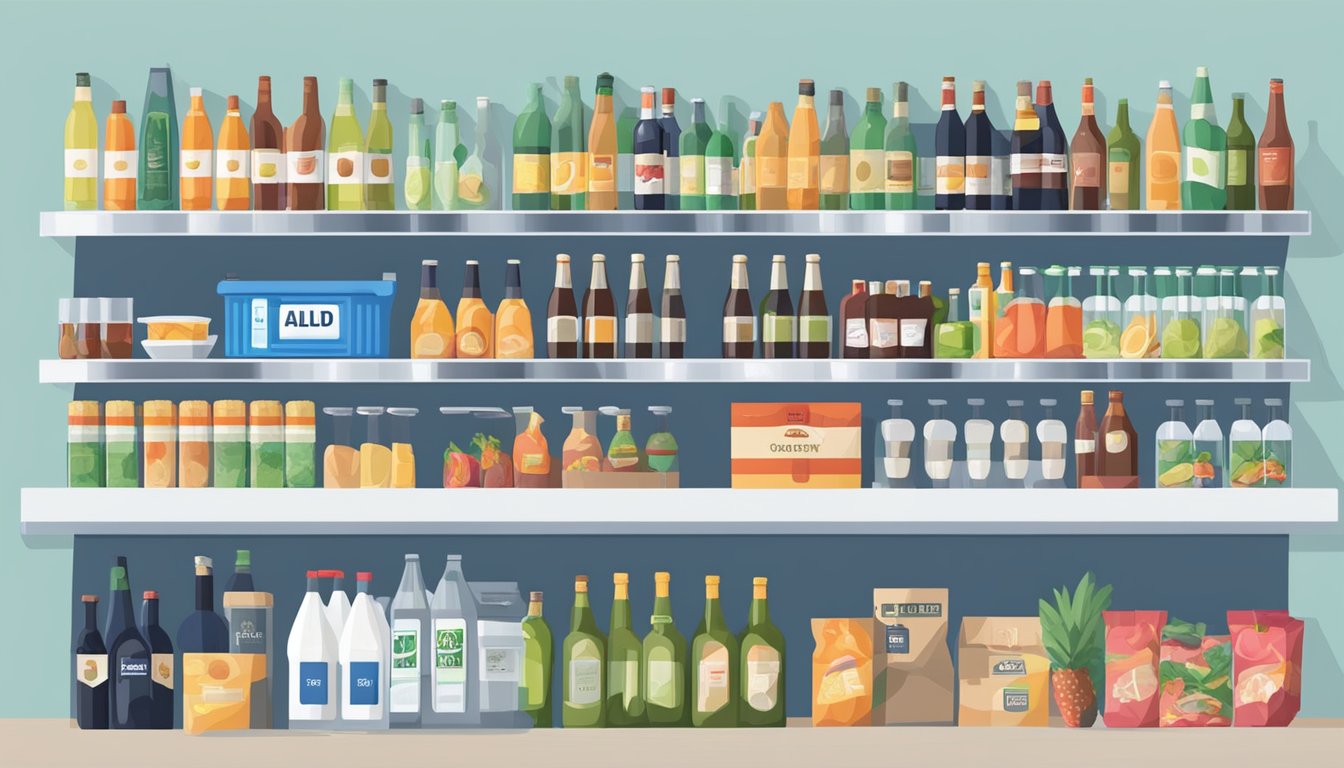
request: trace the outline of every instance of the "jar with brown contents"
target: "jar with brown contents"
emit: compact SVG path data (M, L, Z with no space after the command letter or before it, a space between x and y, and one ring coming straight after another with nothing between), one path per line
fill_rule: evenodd
M100 298L100 314L102 322L101 357L108 359L129 359L133 355L133 300L129 298Z
M82 359L99 359L102 355L101 326L101 310L99 298L82 298L77 300L78 306L76 317L75 340L75 347L76 357Z
M75 299L58 299L58 357L64 360L75 359L77 355L77 327Z

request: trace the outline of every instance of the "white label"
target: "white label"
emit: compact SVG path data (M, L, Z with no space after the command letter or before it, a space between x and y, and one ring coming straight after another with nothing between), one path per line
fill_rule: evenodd
M1126 432L1122 430L1114 430L1106 433L1105 438L1105 448L1108 453L1122 453L1128 446L1128 436Z
M846 320L845 333L845 346L852 348L861 348L866 349L868 346L868 334L865 320L861 318L851 318Z
M1077 439L1074 441L1075 451L1076 454L1088 454L1095 453L1096 445L1096 440L1091 440Z
M660 341L667 342L684 342L686 339L686 320L683 318L676 318L664 317L660 319Z
M641 153L635 155L634 160L635 170L634 193L638 195L646 195L663 194L665 189L665 178L676 178L674 165L670 177L662 153Z
M328 156L328 163L327 182L332 185L362 184L365 166L364 153L360 151L347 151L334 153Z
M216 179L244 179L248 178L250 162L248 150L220 150L216 153L215 168Z
M679 185L680 193L686 195L703 194L701 174L703 156L688 157L687 162L679 163Z
M900 321L895 319L889 319L873 318L869 324L869 346L877 348L889 348L899 346Z
M746 697L748 705L758 711L768 711L774 708L778 700L778 681L780 666L779 661L758 661L746 660Z
M502 647L487 647L482 644L481 651L480 680L484 682L513 682L519 680L519 655L516 648Z
M134 179L137 175L138 156L136 150L123 150L119 151L104 151L104 165L103 174L105 179Z
M278 339L334 340L339 338L341 329L340 306L336 304L280 304L278 316Z
M251 347L258 349L265 349L269 347L268 312L268 299L255 298L251 302L250 315Z
M705 157L705 191L707 195L733 195L732 185L733 169L731 157Z
M755 342L757 337L757 320L755 316L746 317L742 316L728 316L723 319L723 340L728 343L743 342Z
M1207 185L1221 190L1225 185L1225 177L1223 173L1224 154L1196 147L1185 147L1186 161L1185 165L1186 173L1186 181Z
M1010 169L1011 175L1036 174L1041 173L1043 160L1041 154L1029 153L1013 153L1010 157Z
M193 150L183 149L180 153L180 177L187 178L210 177L212 172L212 149L199 149Z
M325 168L325 153L322 149L308 151L293 151L285 153L285 157L287 164L286 181L290 183L323 183Z
M627 343L651 343L653 339L653 315L640 313L627 315L624 325L625 339Z
M251 170L250 177L253 184L280 184L285 182L287 173L286 160L284 153L276 149L252 149L251 154Z
M994 158L990 156L976 156L966 155L965 160L965 194L969 196L982 196L992 194L993 182L992 184Z
M1067 157L1065 154L1053 153L1044 153L1040 156L1041 160L1040 171L1044 174L1066 174L1068 169Z
M727 649L719 643L711 641L704 645L698 667L698 680L697 695L695 704L697 711L704 713L714 713L728 704L730 679Z
M96 178L97 172L97 149L66 149L64 153L65 171L65 178Z
M965 193L966 158L959 156L937 156L936 161L936 170L935 189L936 193L942 195Z
M920 318L907 318L900 321L901 346L908 347L921 347L924 343L925 332L928 320Z
M76 654L74 675L77 682L92 688L100 685L108 680L108 656L104 654Z
M424 657L421 646L424 641L421 623L418 619L396 618L392 625L392 646L389 695L390 711L396 713L414 713L420 710L421 661Z
M547 326L547 339L551 342L578 342L578 318L574 316L561 316L548 317Z
M597 659L593 658L573 658L570 663L569 704L577 706L586 706L596 704L600 700L601 688L602 663Z
M936 159L932 157L919 157L918 162L918 175L916 181L917 194L921 196L934 195L936 186Z
M364 154L364 183L371 185L391 184L393 180L392 175L392 158L390 153L369 152Z
M669 708L675 706L676 683L678 674L681 670L680 666L673 661L667 660L649 659L646 666L645 693L646 701L650 704Z
M990 179L991 185L990 194L997 196L1006 196L1011 194L1011 176L1008 158L995 156L991 161L991 172Z
M433 690L432 705L435 712L444 713L465 713L466 707L469 650L465 619L460 618L434 619L431 653L433 661Z

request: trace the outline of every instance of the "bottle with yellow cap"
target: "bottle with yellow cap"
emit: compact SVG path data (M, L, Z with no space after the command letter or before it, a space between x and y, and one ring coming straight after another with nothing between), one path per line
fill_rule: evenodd
M670 594L670 572L656 572L655 577L656 592L650 631L644 638L642 648L642 668L645 706L649 726L684 726L689 723L686 696L686 641L673 622Z
M567 728L576 727L602 727L606 726L605 697L606 636L597 626L589 600L587 576L575 576L575 595L571 618L571 629L564 641L562 652L562 725Z
M531 717L533 726L540 728L549 728L552 724L551 692L553 655L553 640L551 630L543 615L543 593L539 591L530 592L528 612L521 625L524 643L524 653L520 705L520 709Z
M614 591L606 650L608 668L606 699L607 726L612 727L633 727L646 725L645 705L640 682L641 640L632 629L628 573L614 573L613 577Z
M694 668L691 675L691 723L697 727L732 727L737 725L736 686L738 675L738 641L726 624L719 598L719 575L706 575L705 580L705 601L704 616L699 630L694 638L690 654Z
M767 578L757 576L753 581L753 596L747 625L740 637L741 654L738 715L740 725L762 727L783 727L785 723L785 637L770 620L767 597Z

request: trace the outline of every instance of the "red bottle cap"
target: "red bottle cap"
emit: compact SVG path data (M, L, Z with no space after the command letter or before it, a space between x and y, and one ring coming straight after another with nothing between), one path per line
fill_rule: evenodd
M675 105L675 89L671 87L664 87L662 90L662 103L665 105Z
M312 570L307 570L306 573L306 578L310 579L314 579L319 578L318 571Z
M159 596L156 590L148 590L143 593L143 599L148 600L157 600Z
M372 578L372 573L367 571L358 571L356 578L358 582L371 582Z

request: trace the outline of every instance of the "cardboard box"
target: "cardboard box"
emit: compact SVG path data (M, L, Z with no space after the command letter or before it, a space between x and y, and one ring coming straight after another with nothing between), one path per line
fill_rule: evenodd
M860 488L862 472L862 419L860 403L733 403L731 409L730 451L731 463L731 487L738 488Z
M1049 661L1043 647L1042 631L1039 616L1023 617L964 617L959 638L958 668L960 700L958 722L959 726L1047 726L1050 712L1050 696Z
M562 473L562 488L614 489L658 489L679 487L679 472L597 472L577 470L569 470Z

